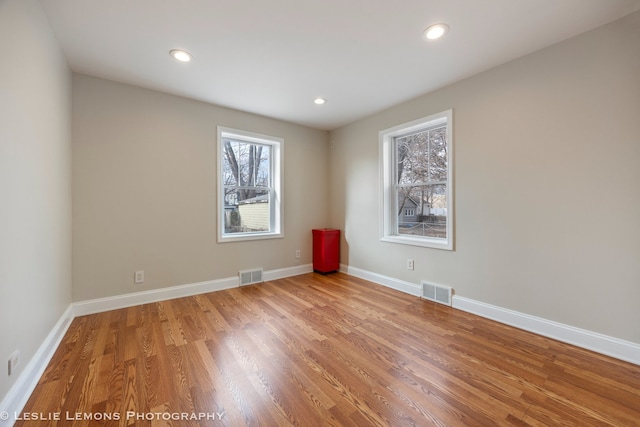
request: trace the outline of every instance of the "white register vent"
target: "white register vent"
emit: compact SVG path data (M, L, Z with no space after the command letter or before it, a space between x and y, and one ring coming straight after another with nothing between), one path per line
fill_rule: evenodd
M420 281L423 288L423 293L422 297L429 300L443 304L448 306L452 306L452 299L453 289L450 287L442 285L430 283L426 281Z
M263 269L255 269L253 270L247 270L239 271L240 286L248 285L263 282Z

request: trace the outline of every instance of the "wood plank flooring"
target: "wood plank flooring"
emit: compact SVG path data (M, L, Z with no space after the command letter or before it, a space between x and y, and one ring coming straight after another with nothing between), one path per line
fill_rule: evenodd
M640 426L640 367L551 340L339 273L324 276L313 273L241 288L150 304L75 318L15 426L359 426L406 426L577 425Z

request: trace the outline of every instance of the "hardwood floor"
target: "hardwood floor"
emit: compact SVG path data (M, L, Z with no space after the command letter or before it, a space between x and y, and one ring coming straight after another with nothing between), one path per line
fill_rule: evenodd
M83 426L87 425L186 426L384 426L597 425L640 426L640 367L551 340L342 274L326 275L309 274L240 288L128 308L76 318L15 425L20 426Z

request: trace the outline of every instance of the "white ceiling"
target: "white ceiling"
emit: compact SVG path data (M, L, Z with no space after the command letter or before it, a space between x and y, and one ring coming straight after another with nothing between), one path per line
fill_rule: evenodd
M332 129L617 19L640 8L639 0L250 0L40 0L73 71L174 94L322 129ZM423 28L438 22L448 23L450 32L440 41L426 41L422 36ZM175 47L194 54L190 64L177 63L167 53ZM311 101L319 95L328 102L320 107Z

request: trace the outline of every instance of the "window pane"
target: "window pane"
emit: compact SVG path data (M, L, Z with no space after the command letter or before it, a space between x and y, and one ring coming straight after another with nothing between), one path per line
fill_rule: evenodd
M426 182L428 177L428 158L427 132L421 132L412 135L396 138L397 172L397 184L406 184Z
M254 145L255 151L254 158L255 182L255 186L262 187L268 187L271 185L270 174L270 168L271 146L265 145Z
M446 238L447 202L447 189L445 184L438 185L427 185L408 187L397 187L398 205L397 235L423 236L434 238Z
M447 149L446 128L445 126L429 130L428 140L429 148L429 170L428 181L446 181L447 179L448 156Z
M224 158L223 165L223 175L224 185L235 185L243 187L251 187L255 186L266 187L270 186L270 167L271 147L267 145L247 143L247 142L224 139L223 142Z
M265 232L270 230L270 225L271 199L269 190L258 190L236 189L225 188L225 233L240 233Z
M223 150L224 154L223 161L223 181L224 185L238 185L238 175L239 167L238 162L239 142L223 139Z
M435 181L446 181L448 162L447 149L446 126L433 127L413 134L395 138L397 166L397 184L410 184L427 183Z

